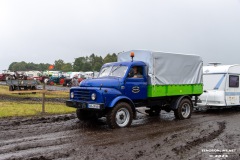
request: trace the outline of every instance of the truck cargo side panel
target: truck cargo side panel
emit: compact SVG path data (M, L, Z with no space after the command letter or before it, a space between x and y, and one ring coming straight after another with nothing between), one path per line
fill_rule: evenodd
M200 95L203 91L203 85L201 84L191 84L187 85L148 85L148 97L163 97L168 96L185 95Z

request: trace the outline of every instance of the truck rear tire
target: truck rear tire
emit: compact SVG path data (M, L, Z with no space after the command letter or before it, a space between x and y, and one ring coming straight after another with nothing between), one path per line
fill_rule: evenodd
M179 104L178 108L175 111L174 109L174 114L176 118L177 119L183 120L181 119L186 119L190 118L192 113L193 107L192 103L189 99L185 98L183 98Z
M133 116L133 112L130 105L128 103L124 102L121 102L119 103L107 113L107 122L109 127L113 129L116 128L121 128L130 126L132 122Z

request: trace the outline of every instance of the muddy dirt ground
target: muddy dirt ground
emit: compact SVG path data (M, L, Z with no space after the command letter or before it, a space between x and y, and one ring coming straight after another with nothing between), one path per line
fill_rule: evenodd
M210 111L194 112L191 118L186 120L176 120L172 112L168 113L162 111L160 117L149 117L144 114L138 113L137 120L134 120L131 127L120 129L109 129L104 118L98 120L94 122L81 122L76 118L75 114L59 115L39 117L17 118L0 119L0 159L30 159L34 160L43 159L72 159L95 160L120 159L133 160L137 159L142 160L159 159L163 160L176 159L190 159L194 160L199 159L226 159L233 160L240 159L240 111L228 109L220 111ZM140 112L143 112L144 108L140 108Z

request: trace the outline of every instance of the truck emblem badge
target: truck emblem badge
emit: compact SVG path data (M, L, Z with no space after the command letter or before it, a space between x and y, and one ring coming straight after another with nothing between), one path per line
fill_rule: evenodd
M140 92L140 88L138 86L134 86L132 89L132 92L135 93L139 93Z

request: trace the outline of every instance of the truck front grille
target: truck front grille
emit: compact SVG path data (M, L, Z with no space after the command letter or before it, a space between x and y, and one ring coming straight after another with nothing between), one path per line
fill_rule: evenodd
M74 98L79 99L77 100L82 100L86 101L90 100L90 91L88 90L84 90L80 89L82 90L75 90L74 93Z

